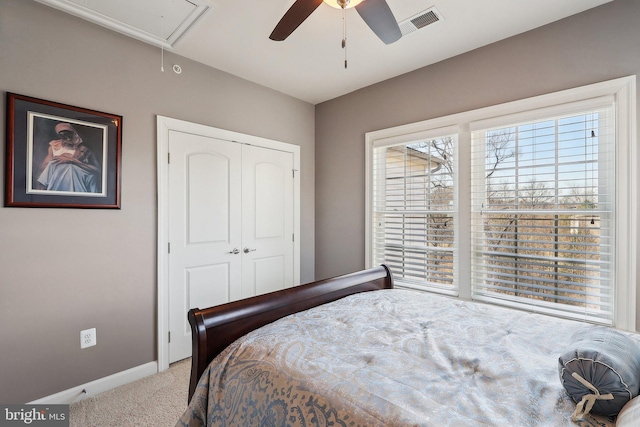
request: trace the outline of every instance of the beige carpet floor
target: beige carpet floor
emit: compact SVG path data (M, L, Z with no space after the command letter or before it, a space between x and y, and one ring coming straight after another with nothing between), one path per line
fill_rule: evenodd
M186 408L187 402L190 367L190 358L170 365L169 369L159 373L96 395L74 403L70 405L70 427L173 427Z

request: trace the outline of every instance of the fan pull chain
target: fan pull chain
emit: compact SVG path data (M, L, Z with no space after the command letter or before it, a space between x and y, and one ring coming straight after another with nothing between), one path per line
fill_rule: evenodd
M164 45L161 45L161 66L160 68L161 72L164 72ZM164 36L164 15L161 15L161 35Z
M342 9L343 13L343 32L342 47L344 51L344 58L345 56L344 63L344 68L347 69L347 52L346 45L347 39L346 18L346 9L344 8Z

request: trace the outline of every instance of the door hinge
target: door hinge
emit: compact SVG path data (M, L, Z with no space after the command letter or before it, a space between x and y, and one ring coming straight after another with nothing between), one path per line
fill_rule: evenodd
M168 341L170 344L171 340L171 333L169 330L168 335Z
M167 153L167 163L170 163L170 153Z
M168 252L170 255L170 242L168 242Z
M295 174L297 170L298 169L292 169L292 177L295 178Z
M295 242L295 233L293 233L292 236L292 242Z

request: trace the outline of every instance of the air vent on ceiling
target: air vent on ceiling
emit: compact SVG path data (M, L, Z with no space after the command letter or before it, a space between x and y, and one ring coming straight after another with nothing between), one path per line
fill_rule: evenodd
M403 36L409 34L427 26L440 21L444 19L442 15L434 6L413 16L398 23L401 30Z

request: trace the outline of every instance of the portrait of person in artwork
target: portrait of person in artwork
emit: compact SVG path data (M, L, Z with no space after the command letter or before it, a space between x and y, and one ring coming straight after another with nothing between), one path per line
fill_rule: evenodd
M44 190L55 191L95 193L100 192L100 185L99 181L101 173L100 165L92 151L84 145L82 139L76 130L70 123L62 122L55 125L55 131L59 138L49 141L48 152L40 167L40 171L37 175L37 187Z

